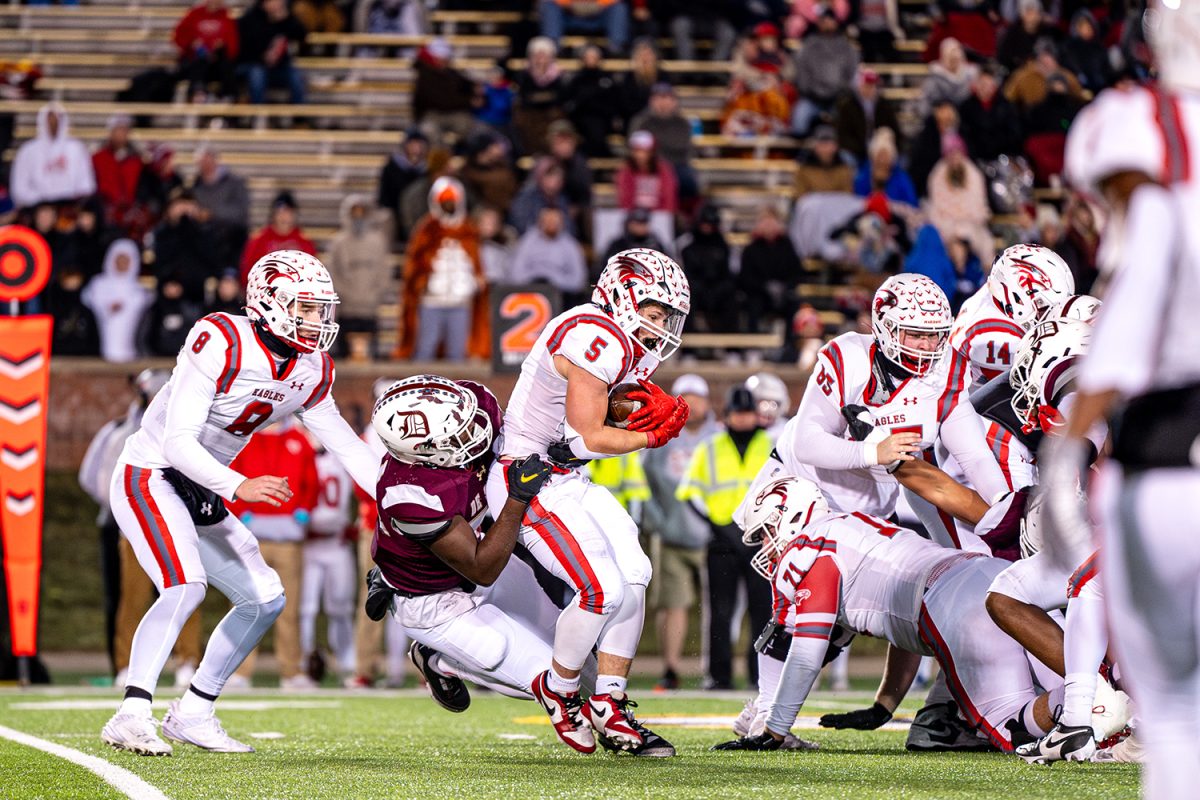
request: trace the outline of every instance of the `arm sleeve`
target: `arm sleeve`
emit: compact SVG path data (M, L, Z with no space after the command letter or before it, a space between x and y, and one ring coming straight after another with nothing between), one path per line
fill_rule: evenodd
M766 727L773 732L782 735L789 731L820 672L835 621L840 598L841 576L835 561L830 556L818 557L798 585L786 584L788 591L792 596L797 607L795 632L769 712ZM776 583L786 580L787 556L776 572Z
M1155 185L1143 185L1134 192L1124 230L1127 237L1117 277L1104 299L1104 305L1095 326L1092 341L1077 379L1080 390L1093 394L1114 390L1128 396L1145 390L1149 385L1158 362L1156 354L1165 323L1165 312L1173 286L1171 271L1173 262L1178 256L1173 250L1181 234L1177 233L1180 221L1168 191Z
M379 460L368 445L356 435L354 431L341 415L331 393L310 409L299 413L304 424L329 452L333 453L363 492L374 500L376 489L376 477Z
M221 345L226 342L222 333L213 323L202 320L192 330L180 353L172 379L172 389L167 408L163 450L166 460L187 477L228 500L232 500L239 485L246 479L244 475L218 461L200 443L201 432L207 420L216 392L216 382L224 368L225 350ZM196 346L203 335L208 337L196 353Z
M995 502L998 497L1009 491L1009 487L1002 471L987 442L982 421L969 402L959 401L940 427L939 435L947 448L955 457L967 476L969 482L989 504Z
M816 367L810 377L799 408L792 440L785 445L791 450L791 458L798 462L822 468L842 470L859 469L877 464L877 443L846 440L842 435L846 428L846 423L840 412L840 402L844 390L841 384L843 378L841 370L835 369L835 364L840 362L840 355L834 359L827 344L820 353Z

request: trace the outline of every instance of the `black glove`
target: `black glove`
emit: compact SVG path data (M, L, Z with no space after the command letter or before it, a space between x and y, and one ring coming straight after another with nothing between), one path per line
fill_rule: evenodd
M368 618L377 622L383 620L390 609L394 591L383 579L380 568L376 566L369 570L366 577L367 596L364 605Z
M777 739L770 731L764 730L764 732L756 736L747 736L713 746L710 750L719 751L739 750L750 751L772 751L780 749L783 743L783 739Z
M893 714L877 701L872 707L839 714L825 714L819 720L819 726L824 727L838 729L875 730L892 719Z
M571 469L581 468L589 463L591 459L581 458L575 455L572 451L569 443L565 438L551 444L547 450L547 456L553 464L564 468Z
M874 428L873 424L860 417L865 416L870 417L869 410L864 406L851 404L841 407L841 413L848 423L848 431L854 441L865 441Z
M509 497L523 504L529 504L536 495L550 475L552 470L551 464L542 461L536 453L512 462L505 467L505 475Z

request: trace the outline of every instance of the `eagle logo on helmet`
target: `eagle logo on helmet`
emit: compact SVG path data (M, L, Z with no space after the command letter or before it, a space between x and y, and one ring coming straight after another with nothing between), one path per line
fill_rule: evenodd
M896 307L899 303L899 299L893 291L889 290L881 290L875 299L874 308L875 315L881 315L889 309Z
M785 485L780 482L776 482L764 488L756 498L756 504L761 505L766 504L772 495L778 496L779 500L775 505L781 511L786 507L787 499L787 494Z
M1038 291L1050 288L1050 282L1046 275L1036 266L1026 261L1017 260L1013 262L1018 266L1018 285L1028 294L1032 296Z
M423 412L417 411L397 412L389 421L389 425L401 438L415 438L422 439L429 437L430 429L427 417Z

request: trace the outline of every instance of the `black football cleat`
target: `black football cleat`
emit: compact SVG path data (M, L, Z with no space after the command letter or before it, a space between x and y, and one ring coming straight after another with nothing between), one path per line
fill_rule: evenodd
M431 648L414 641L409 650L409 658L424 678L434 700L446 710L456 713L464 712L470 705L470 694L464 682L460 678L446 676L434 670L429 661L436 651Z

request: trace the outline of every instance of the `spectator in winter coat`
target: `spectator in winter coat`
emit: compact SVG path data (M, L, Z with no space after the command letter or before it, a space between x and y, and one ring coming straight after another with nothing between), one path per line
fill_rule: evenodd
M936 104L946 101L953 103L956 107L969 97L972 84L978 72L976 67L967 61L962 45L955 38L946 38L941 41L939 60L929 66L929 74L922 85L917 111L919 117L925 118Z
M477 120L510 137L516 98L516 89L501 66L497 65L488 70L486 82L480 87L481 95L477 100L478 106L474 112Z
M996 58L1004 68L1011 73L1019 69L1033 56L1036 42L1043 37L1048 37L1055 41L1061 34L1045 17L1041 0L1019 0L1019 19L1002 32L997 41Z
M608 135L614 132L620 113L616 91L617 83L611 71L602 67L602 51L594 45L589 45L582 51L580 68L569 81L564 99L564 112L580 134L585 155L593 157L607 157L611 153L607 140Z
M527 46L528 67L516 77L517 103L513 119L518 144L523 152L530 153L541 151L544 145L549 124L563 116L563 100L565 80L556 59L557 49L553 41L544 37L534 37Z
M188 95L195 101L202 101L206 96L208 84L216 82L219 86L219 95L224 99L232 99L237 93L233 70L239 53L239 38L237 25L225 6L224 0L202 0L188 11L175 28L173 40L178 52L179 75L188 81Z
M837 139L842 149L852 155L858 163L867 158L867 144L877 128L889 127L898 137L901 133L898 115L894 104L879 93L879 75L872 69L859 68L855 91L843 92L836 101L833 113L833 123L837 131Z
M621 125L620 130L626 133L630 130L629 125L630 120L645 109L649 102L651 90L654 85L670 81L660 68L659 57L652 40L640 39L634 44L630 59L630 70L620 77L614 89Z
M681 198L692 198L698 196L699 188L695 172L691 164L693 156L692 130L690 121L682 115L678 98L673 87L667 83L658 83L652 89L648 107L632 119L629 126L631 132L648 131L653 135L659 155L666 159L675 171Z
M509 208L516 194L519 185L516 173L510 162L509 149L506 141L498 134L492 131L484 130L472 134L466 141L466 163L460 171L460 177L472 201L477 201L494 208Z
M246 79L251 103L260 105L266 101L267 87L285 88L289 90L291 103L300 104L305 102L305 85L303 73L293 62L292 50L302 44L306 36L305 28L288 9L287 0L256 0L255 4L242 15L238 22L239 49L238 60L238 73Z
M412 98L413 120L430 134L453 133L461 138L467 135L474 123L472 110L476 90L474 82L452 66L452 51L450 45L440 37L432 40L418 51L414 63L416 77Z
M374 209L366 195L352 193L343 199L340 209L341 228L331 241L323 260L337 289L339 299L338 322L353 352L365 352L354 348L369 347L377 328L377 309L384 299L395 292L390 287L391 262L389 241L374 219ZM353 343L350 339L360 340L361 344Z
M510 276L516 237L515 230L505 225L502 213L495 209L484 207L476 211L473 215L480 235L480 250L485 279L488 285L502 285L514 283Z
M567 200L570 217L569 221L571 228L577 232L587 230L590 223L590 213L592 205L592 193L593 175L586 158L579 150L580 138L568 120L558 120L549 127L548 134L548 150L550 157L554 159L562 169L564 177L564 193Z
M93 170L96 177L97 190L104 202L106 223L118 229L123 235L128 236L135 220L138 190L145 164L142 154L130 141L130 129L133 121L125 114L111 116L107 123L108 139L92 156ZM139 236L145 224L138 224Z
M278 194L272 204L268 222L247 244L241 261L241 275L244 286L251 267L262 257L276 250L297 250L316 256L318 251L312 241L307 238L299 227L297 218L298 206L291 192L285 190Z
M967 156L965 142L957 132L951 131L943 136L942 147L943 156L931 172L928 184L928 211L930 222L939 230L944 242L959 239L968 241L976 255L985 263L991 263L995 251L988 225L990 215L985 178L982 173Z
M135 360L138 356L137 339L138 327L143 314L152 301L151 294L138 283L141 258L136 244L129 239L120 239L113 243L106 254L102 273L89 281L82 294L81 300L94 314L99 327L101 356L108 362L123 363Z
M859 61L858 53L833 12L827 9L819 17L816 32L806 38L796 58L796 86L801 98L793 110L792 131L798 135L806 135L818 114L831 112L835 100L839 94L853 86Z
M952 309L956 314L964 300L980 287L985 279L978 259L972 252L969 243L953 238L948 247L943 241L941 236L933 225L924 225L917 233L913 248L904 261L904 271L924 275L938 284L952 304Z
M594 34L603 33L613 54L624 54L629 38L629 9L625 0L539 0L538 11L541 27L541 35L548 38L557 45L565 32Z
M515 284L534 283L547 283L559 289L564 294L564 307L570 307L583 301L587 286L588 272L583 251L578 241L566 231L564 216L560 208L548 206L540 210L536 225L530 228L518 240L509 271L510 280Z
M205 221L205 213L196 202L192 193L185 190L176 190L170 197L164 217L154 232L154 271L160 281L172 276L183 285L186 299L194 303L202 304L205 299L205 284L210 277L215 277L225 265L218 248L213 246L215 235L213 227Z
M644 130L633 133L628 140L629 154L615 175L616 190L618 207L627 210L635 208L675 212L678 207L678 188L674 169L669 162L658 154L656 140L652 134Z
M203 213L200 218L210 226L217 240L217 260L222 267L238 265L248 234L248 224L250 216L250 196L245 180L220 162L219 152L212 144L205 144L196 150L196 177L191 190Z
M1096 18L1086 9L1079 9L1071 20L1070 37L1061 45L1062 65L1078 79L1083 88L1095 94L1112 83L1114 76L1105 46L1098 36Z
M211 301L204 306L203 316L215 313L224 313L236 315L244 314L245 301L239 281L239 272L235 269L228 269L219 274L214 295Z
M377 196L377 206L391 213L395 241L402 241L407 238L407 231L400 224L401 197L406 189L416 180L426 174L428 166L429 145L426 136L419 129L413 128L406 133L399 147L391 153L381 172Z
M185 295L184 286L177 276L171 275L159 281L154 302L150 305L142 319L138 334L141 351L150 357L173 357L177 355L185 343L188 334L195 323L202 317L203 306L188 299Z
M746 318L746 330L758 332L770 329L771 321L775 319L790 319L795 307L793 289L801 279L801 263L778 212L773 205L764 205L752 231L752 239L742 253L741 267L736 280Z
M95 177L91 158L85 145L78 140L69 136L69 117L61 104L52 102L39 109L37 116L37 132L34 138L21 145L13 158L9 183L12 201L17 209L27 209L44 202L74 202L93 194L96 189Z
M795 193L797 197L816 192L834 192L849 193L853 192L854 170L846 161L842 159L835 130L831 125L821 125L815 129L812 139L813 143L811 149L801 157L796 174Z
M53 318L52 353L61 356L99 356L99 332L95 314L81 299L86 278L81 268L72 262L55 268L51 283L43 295L43 311Z
M889 128L881 128L874 135L868 148L868 160L862 164L855 178L854 193L865 198L876 190L882 190L890 201L900 202L915 206L918 200L912 180L899 164L894 135Z
M1020 151L1020 120L1017 110L999 91L1000 85L997 67L991 66L982 69L972 84L972 94L960 105L961 133L967 144L968 152L975 159L986 162L995 160L1002 154L1013 154Z
M541 210L546 207L557 207L567 216L566 224L568 232L574 234L570 223L569 206L564 190L564 176L562 168L553 158L546 156L538 159L521 189L513 200L510 211L510 220L518 232L522 234L535 225Z
M1050 39L1041 39L1035 47L1035 57L1014 73L1010 77L1004 88L1005 97L1025 114L1046 99L1048 92L1048 82L1052 77L1060 76L1067 86L1067 92L1082 102L1083 96L1082 88L1075 76L1063 69L1057 58L1057 48Z
M734 280L731 270L731 250L721 228L720 212L714 206L706 205L700 210L693 231L681 239L680 263L693 289L690 323L696 330L707 332L731 330L730 300L733 296Z

